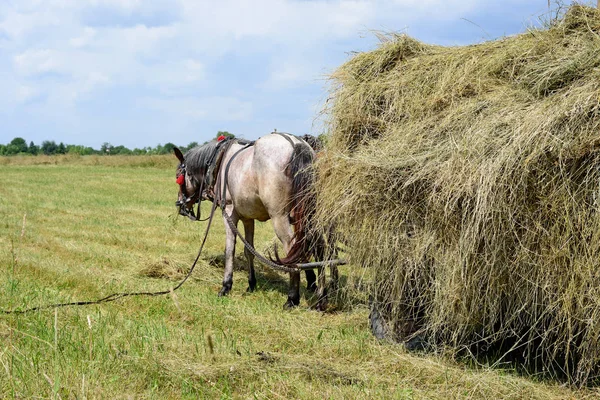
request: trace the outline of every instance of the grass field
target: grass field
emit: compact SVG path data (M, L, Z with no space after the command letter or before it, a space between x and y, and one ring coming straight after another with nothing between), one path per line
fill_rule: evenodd
M399 345L378 342L369 332L366 306L359 301L333 303L332 312L320 313L309 309L310 298L304 297L298 310L282 311L286 299L287 277L257 266L258 287L256 293L246 294L247 280L242 257L238 257L232 294L226 298L216 297L222 280L223 222L217 217L204 253L192 279L171 296L156 298L135 297L104 305L58 309L17 316L0 316L0 398L285 398L319 399L328 398L459 399L530 399L597 398L600 391L593 389L577 391L510 372L452 362L442 357L410 355ZM118 291L161 290L172 286L182 278L196 255L205 225L176 216L175 157L32 157L0 159L0 308L10 309L56 302L93 299ZM275 239L268 223L257 225L256 244L259 249L267 247ZM350 267L340 269L346 289L353 284Z

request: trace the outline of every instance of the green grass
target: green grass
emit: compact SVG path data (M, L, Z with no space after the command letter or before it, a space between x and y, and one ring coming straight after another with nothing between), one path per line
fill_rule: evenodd
M528 399L595 397L598 391L573 391L555 384L519 377L507 371L470 368L439 357L408 355L401 345L379 343L369 332L366 307L359 303L337 304L337 310L324 314L310 310L306 296L297 310L283 311L288 277L257 266L258 290L246 295L247 280L242 257L238 257L233 290L229 298L216 297L221 284L224 231L220 216L216 218L204 254L191 280L172 296L156 298L137 297L99 306L65 308L16 316L0 316L0 398L304 398L389 398L410 399L433 398L495 398ZM174 170L175 159L157 159L97 157L63 157L36 163L34 158L13 158L0 164L0 308L11 309L57 302L92 299L118 291L161 290L172 286L183 276L195 257L205 226L176 216ZM269 223L257 225L256 248L265 248L275 239ZM340 273L346 278L351 270L345 266Z

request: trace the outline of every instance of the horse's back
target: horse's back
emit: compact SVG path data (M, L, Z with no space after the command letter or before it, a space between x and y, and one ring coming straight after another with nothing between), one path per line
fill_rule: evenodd
M281 175L289 163L293 150L293 144L303 142L299 139L292 135L283 136L279 134L269 134L258 139L255 144L254 155L254 160L256 171L269 171L277 175Z
M228 191L237 212L243 218L256 219L262 221L289 213L292 183L290 177L285 173L294 149L293 144L304 142L291 135L287 135L292 143L282 136L277 134L270 134L260 138L249 148L240 152L232 162L231 169L228 179ZM229 151L228 159L244 146L235 143Z
M275 134L271 134L261 137L255 144L253 164L253 170L256 175L257 187L260 198L272 218L275 215L281 215L289 213L289 208L291 193L291 178L286 174L286 170L293 152L293 146L288 140L280 135ZM291 136L290 139L294 144L298 142L297 138Z

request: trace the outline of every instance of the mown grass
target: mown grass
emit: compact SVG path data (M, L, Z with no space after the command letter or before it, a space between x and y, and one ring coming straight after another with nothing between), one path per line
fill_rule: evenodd
M232 295L224 299L216 296L222 280L223 223L217 218L208 240L207 247L193 278L172 296L156 298L137 297L100 306L74 307L15 316L0 316L0 398L366 398L484 398L537 399L595 397L597 390L575 391L554 384L516 376L510 372L469 367L433 356L418 356L407 354L401 345L379 343L369 332L366 306L359 304L337 304L337 311L323 314L309 309L310 298L304 298L298 310L282 311L286 297L287 277L258 266L258 291L247 295L243 258L239 258ZM205 225L176 217L175 204L174 159L64 157L35 162L35 158L13 158L0 164L0 303L3 310L56 302L91 299L119 291L158 290L174 286L194 259ZM256 237L257 248L267 247L275 238L268 223L259 224ZM340 271L345 278L350 272L347 266Z

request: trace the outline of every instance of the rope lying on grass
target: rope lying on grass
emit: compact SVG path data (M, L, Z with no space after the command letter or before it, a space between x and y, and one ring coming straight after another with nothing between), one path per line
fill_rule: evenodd
M137 296L157 296L166 295L174 292L183 286L193 272L199 259L207 238L217 205L215 201L212 206L203 240L196 257L186 276L172 289L152 292L126 292L114 293L102 298L96 300L80 301L43 305L29 308L9 310L0 309L0 313L5 315L14 314L19 315L36 311L66 307L71 306L81 306L98 304L112 302L123 298ZM242 241L247 249L259 259L264 264L276 270L287 272L297 272L302 270L311 269L324 265L342 265L346 263L344 260L333 260L329 261L300 264L289 266L280 265L266 258L256 251L253 246L248 243L238 230L228 214L223 209L223 214L226 220L234 232Z

